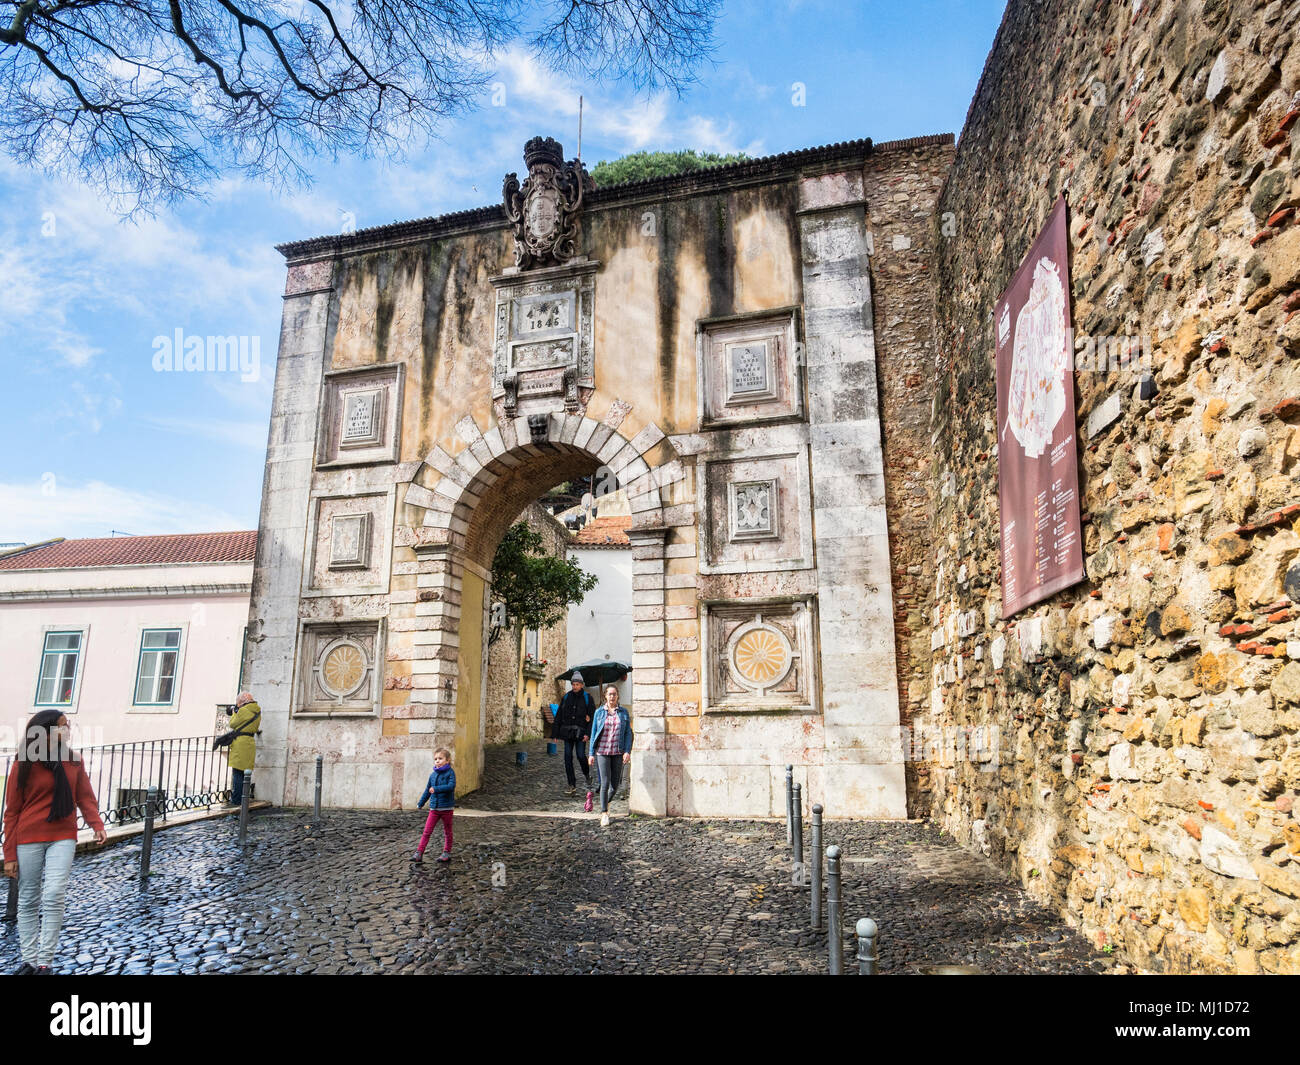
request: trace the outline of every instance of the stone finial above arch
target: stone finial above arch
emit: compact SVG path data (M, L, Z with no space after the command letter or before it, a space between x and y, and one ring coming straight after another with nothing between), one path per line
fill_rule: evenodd
M620 430L632 406L616 400L605 419L599 421L578 413L554 413L505 419L484 433L471 415L460 420L454 428L455 440L435 446L423 461L406 490L405 503L424 509L423 525L412 525L404 539L412 546L446 545L486 569L499 538L522 509L557 482L607 469L628 494L635 528L658 528L664 524L662 488L681 481L687 476L663 430L652 421L630 438ZM672 458L652 465L648 455L665 440Z

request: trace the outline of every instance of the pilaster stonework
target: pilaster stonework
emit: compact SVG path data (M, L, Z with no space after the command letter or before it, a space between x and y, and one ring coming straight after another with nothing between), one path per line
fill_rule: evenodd
M862 174L850 172L805 178L800 185L800 229L803 270L805 334L814 523L817 539L817 578L820 631L822 704L825 750L824 785L828 809L852 809L873 817L906 817L906 793L898 714L898 678L895 670L890 564Z
M263 713L255 773L259 796L285 802L289 725L299 624L299 605L321 387L327 359L326 344L333 264L327 261L290 266L285 290L250 611L245 687L257 697Z
M630 781L629 804L633 811L653 816L668 814L667 795L668 770L665 737L665 693L666 635L664 579L666 529L643 528L630 531L633 562L633 715L635 738L636 765Z

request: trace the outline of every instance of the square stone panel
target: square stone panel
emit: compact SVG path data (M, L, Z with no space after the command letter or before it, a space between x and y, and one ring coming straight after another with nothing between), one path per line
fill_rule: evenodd
M383 623L381 619L359 619L340 623L303 622L299 640L299 673L294 712L310 714L375 714L379 712L383 658Z
M308 535L309 557L304 576L302 596L386 594L388 590L394 503L394 492L390 491L352 496L318 495L311 500Z
M808 711L815 710L816 696L814 639L813 635L814 601L811 597L797 600L759 600L704 604L704 626L707 651L703 693L706 712L785 709Z
M371 543L371 514L366 512L357 514L334 514L331 519L329 569L367 569L369 562Z
M734 542L746 540L779 539L779 525L780 505L779 480L774 478L756 481L734 481L728 484L729 510L729 541Z
M812 564L809 464L806 446L796 450L776 453L750 452L699 456L697 470L697 525L702 573L750 573L811 568Z
M396 364L328 372L326 376L319 431L317 468L395 462L400 436L400 417L404 366Z
M702 427L723 424L750 423L803 417L803 409L798 352L798 316L794 307L774 311L702 321L697 325L701 403L700 417Z

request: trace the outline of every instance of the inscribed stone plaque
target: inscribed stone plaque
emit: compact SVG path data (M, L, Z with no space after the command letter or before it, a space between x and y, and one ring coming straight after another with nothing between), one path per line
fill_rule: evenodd
M594 261L584 261L546 272L550 275L535 279L516 273L491 278L497 294L493 337L492 394L494 398L516 395L515 388L523 382L506 381L513 374L562 366L575 366L577 390L594 388L594 274L598 264ZM566 390L563 398L566 406L572 398ZM586 403L580 394L576 402Z
M574 308L577 294L572 291L563 293L527 296L512 300L512 340L526 340L574 332Z
M560 340L514 345L512 349L512 370L519 371L556 367L573 363L574 340L570 337Z
M769 394L771 390L768 344L764 341L760 342L728 345L727 352L730 397L751 397L757 394Z
M370 446L380 441L381 421L382 388L344 392L343 423L340 447Z
M563 391L564 370L562 366L554 369L534 371L523 375L520 380L518 391L520 397L558 394Z

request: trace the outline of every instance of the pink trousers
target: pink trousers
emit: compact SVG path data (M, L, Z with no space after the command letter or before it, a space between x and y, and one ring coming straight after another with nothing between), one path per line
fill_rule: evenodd
M443 820L444 826L444 842L443 851L449 853L452 849L453 839L452 820L453 810L447 809L445 810L431 810L428 817L418 848L419 853L423 854L436 825L439 820Z

